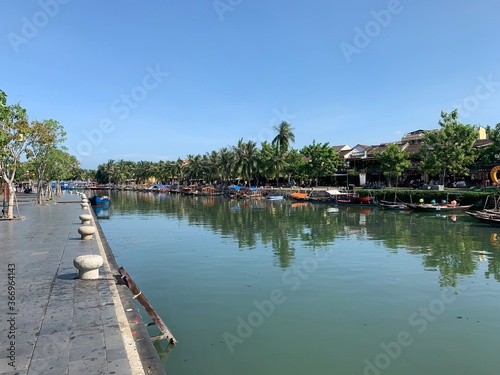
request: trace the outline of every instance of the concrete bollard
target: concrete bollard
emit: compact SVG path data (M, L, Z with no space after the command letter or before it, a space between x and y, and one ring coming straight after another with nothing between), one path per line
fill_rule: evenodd
M79 270L79 279L87 280L98 279L99 277L99 269L103 264L103 260L102 256L98 255L91 254L89 255L82 255L75 258L73 263L75 267Z
M88 203L81 203L82 210L83 209L88 209Z
M80 219L82 224L85 225L90 224L91 218L92 220L92 215L88 214L81 214L80 216L79 214L79 219Z
M81 240L91 240L94 233L95 233L96 229L94 226L88 225L83 225L85 226L81 226L78 228L78 232L81 236Z

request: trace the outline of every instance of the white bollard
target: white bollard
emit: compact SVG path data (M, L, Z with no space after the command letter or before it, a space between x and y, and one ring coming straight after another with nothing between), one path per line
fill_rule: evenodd
M81 240L91 240L94 233L95 233L96 229L94 226L88 225L83 225L85 226L81 226L78 228L78 232L81 236Z
M83 255L79 256L74 259L74 265L79 271L79 279L88 280L99 279L99 269L103 264L103 260L102 256L98 255L91 254L89 255Z

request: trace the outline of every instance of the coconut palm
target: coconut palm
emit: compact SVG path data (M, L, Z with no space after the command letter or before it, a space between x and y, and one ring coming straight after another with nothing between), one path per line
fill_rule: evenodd
M237 146L233 146L233 149L236 155L235 163L237 170L240 174L240 176L245 178L246 181L249 185L253 177L253 176L257 169L259 160L259 152L254 141L243 142L243 139L239 139Z
M279 155L281 160L284 160L288 151L291 142L295 142L295 137L293 132L294 128L290 124L283 120L278 126L273 126L273 128L277 133L276 137L272 140L272 145L277 147L277 151ZM276 165L277 175L277 185L279 180L281 170L284 165Z
M291 124L287 123L286 121L282 121L278 126L273 126L273 130L277 132L276 137L272 141L272 145L277 145L280 153L284 154L288 151L290 144L295 142L295 136L293 132L294 128L292 128Z

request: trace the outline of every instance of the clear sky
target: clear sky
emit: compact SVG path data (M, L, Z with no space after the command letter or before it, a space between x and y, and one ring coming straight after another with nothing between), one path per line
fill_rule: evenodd
M65 127L69 151L78 157L83 168L94 168L110 159L141 161L175 160L237 144L238 140L271 141L274 135L271 127L285 120L293 125L296 141L292 146L299 149L313 141L335 145L375 144L399 140L403 134L414 130L437 128L441 111L449 112L458 107L461 122L493 126L500 121L500 3L496 0L381 0L364 1L302 0L198 0L103 1L42 0L3 2L0 17L0 88L7 93L9 103L20 102L32 119L55 119Z

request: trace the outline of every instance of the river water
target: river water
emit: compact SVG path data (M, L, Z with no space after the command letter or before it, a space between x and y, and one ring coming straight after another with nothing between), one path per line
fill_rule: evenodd
M354 375L403 374L407 375L480 374L500 374L500 318L500 229L478 224L464 213L445 214L384 211L375 207L338 207L322 204L293 204L289 201L280 202L227 200L221 197L198 197L132 192L111 192L112 205L109 212L100 213L100 223L119 264L128 271L179 341L178 346L155 345L167 371L171 375L281 374Z

